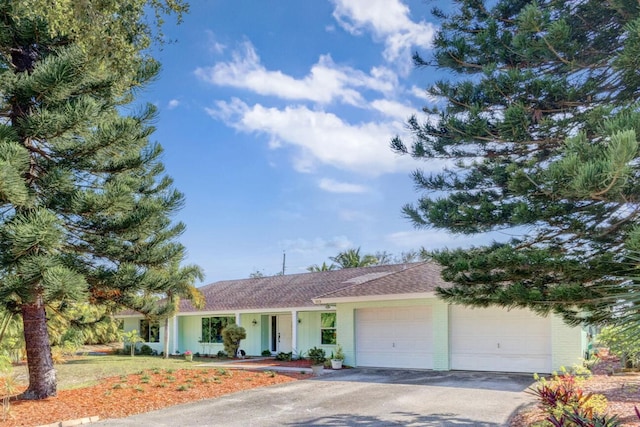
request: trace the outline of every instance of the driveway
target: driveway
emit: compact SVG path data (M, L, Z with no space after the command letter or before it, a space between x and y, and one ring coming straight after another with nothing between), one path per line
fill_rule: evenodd
M515 409L532 401L532 397L523 391L533 382L532 375L467 372L449 372L358 368L331 372L315 378L270 387L254 389L217 398L168 408L127 418L100 422L99 426L177 426L181 425L257 427L284 426L425 426L488 427L505 425Z

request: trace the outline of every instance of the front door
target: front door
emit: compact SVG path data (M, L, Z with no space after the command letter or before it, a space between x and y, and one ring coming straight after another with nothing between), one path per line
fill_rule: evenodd
M282 315L273 315L271 318L271 351L278 352L288 353L292 351L292 316L289 314L284 314Z

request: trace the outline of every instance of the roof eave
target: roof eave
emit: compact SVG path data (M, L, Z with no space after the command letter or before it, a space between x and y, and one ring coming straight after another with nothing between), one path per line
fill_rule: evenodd
M376 295L353 296L345 297L322 297L313 299L314 304L327 304L348 303L352 303L373 301L396 300L418 299L431 298L435 298L436 296L435 292L422 292L420 293L408 293L398 294Z

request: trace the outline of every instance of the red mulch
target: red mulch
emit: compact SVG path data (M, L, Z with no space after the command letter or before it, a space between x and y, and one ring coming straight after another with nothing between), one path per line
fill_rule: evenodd
M244 390L309 378L309 375L298 373L280 373L211 368L170 371L165 369L147 370L142 373L119 377L106 378L98 385L72 390L59 391L57 396L42 401L12 401L8 415L4 421L0 421L0 426L36 426L61 421L97 416L101 419L124 417L165 407L219 396Z

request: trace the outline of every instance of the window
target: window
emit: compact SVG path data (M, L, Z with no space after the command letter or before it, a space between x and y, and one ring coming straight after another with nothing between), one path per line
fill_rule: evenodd
M159 333L160 329L158 321L151 321L147 319L142 319L144 320L140 320L140 334L141 338L145 340L145 342L159 342Z
M335 312L331 313L321 313L321 344L326 345L333 345L337 344L336 327L335 328L336 320L336 313Z
M216 317L202 318L202 329L201 342L208 343L222 343L222 330L227 326L231 324L235 324L235 317L230 316L228 317Z

